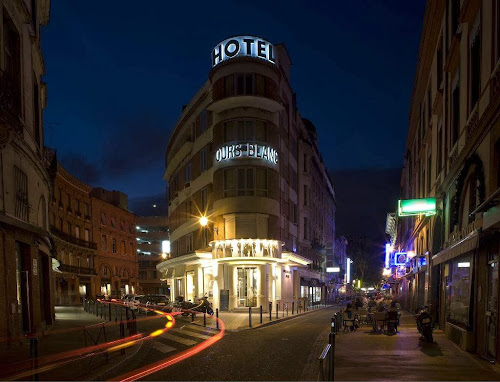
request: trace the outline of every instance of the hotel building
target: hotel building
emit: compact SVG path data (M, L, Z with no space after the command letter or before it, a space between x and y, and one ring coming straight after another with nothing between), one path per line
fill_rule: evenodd
M290 81L291 61L284 44L274 46L261 38L244 36L226 39L212 50L212 68L207 81L183 110L168 142L164 179L168 182L169 220L171 251L168 258L157 266L170 286L171 298L182 294L188 301L206 295L221 311L262 305L266 310L269 303L286 303L303 299L312 304L326 301L334 288L325 272L327 261L332 261L335 233L335 194L318 149L318 138L314 124L300 116Z
M427 1L419 50L419 56L409 114L409 128L401 184L401 199L436 198L436 215L398 218L397 233L394 248L408 254L407 265L398 271L394 291L399 294L402 304L412 310L421 305L430 304L434 320L447 336L463 348L493 360L500 361L498 298L499 294L500 210L500 0L447 0L445 1Z

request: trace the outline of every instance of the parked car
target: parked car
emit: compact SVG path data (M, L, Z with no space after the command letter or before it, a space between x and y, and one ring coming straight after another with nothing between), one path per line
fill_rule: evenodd
M166 295L158 294L148 294L150 295L145 295L140 299L140 303L143 304L147 304L152 307L162 307L168 304L169 303L169 299Z
M128 299L125 303L125 304L129 306L129 308L134 310L138 310L140 302L140 300L145 296L141 295L130 295Z

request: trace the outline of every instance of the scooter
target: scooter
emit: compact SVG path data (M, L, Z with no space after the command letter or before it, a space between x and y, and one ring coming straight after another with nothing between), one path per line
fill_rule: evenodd
M417 309L417 313L415 317L416 318L417 328L419 332L422 336L420 339L424 339L427 343L433 343L433 331L432 318L427 309L429 306L425 306Z

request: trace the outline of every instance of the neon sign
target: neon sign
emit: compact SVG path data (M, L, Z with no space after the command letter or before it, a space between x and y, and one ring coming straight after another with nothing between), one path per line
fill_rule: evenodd
M237 57L251 57L261 59L271 63L276 64L274 56L274 46L266 40L253 36L239 36L235 37L232 37L225 40L218 44L212 51L212 68L224 61Z
M246 157L255 158L259 158L270 162L276 164L278 163L278 152L274 149L268 146L263 145L259 145L251 143L245 143L239 144L226 145L220 148L216 152L216 161L219 162L236 158Z
M398 203L398 216L405 216L422 215L431 216L436 214L436 198L425 198L423 199L399 200Z
M398 252L394 254L394 263L396 266L401 265L405 265L407 257L407 253L405 252Z

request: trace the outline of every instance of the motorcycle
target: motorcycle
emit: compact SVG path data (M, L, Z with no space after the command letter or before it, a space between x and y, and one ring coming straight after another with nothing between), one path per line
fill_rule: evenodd
M433 330L432 319L427 309L429 307L425 306L424 307L418 308L415 316L418 330L424 340L429 343L433 343Z
M174 302L169 304L166 308L169 312L181 312L181 315L188 316L189 314L206 313L213 316L214 312L211 304L206 297L202 297L197 304L190 301L185 301L183 296L177 296Z

